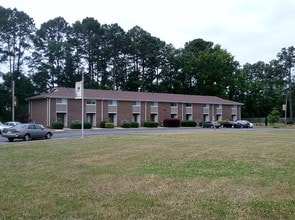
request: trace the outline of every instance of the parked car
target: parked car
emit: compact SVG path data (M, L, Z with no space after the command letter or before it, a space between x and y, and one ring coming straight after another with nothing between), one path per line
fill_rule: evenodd
M34 139L49 139L51 138L53 134L52 130L48 129L43 126L39 124L25 123L27 124L18 124L13 127L9 128L4 128L1 135L4 137L9 138L7 139L11 142L15 139L21 139L25 141L28 141Z
M227 121L225 122L224 122L220 125L224 128L241 128L241 124L238 123L234 121Z
M214 128L215 127L216 128L220 128L221 125L217 122L210 121L206 121L202 123L202 127L205 128Z
M8 126L4 125L1 121L0 124L0 134L1 134L3 129L6 128L8 128Z
M18 124L21 124L21 122L15 121L10 121L3 123L8 126L12 127Z
M240 120L236 121L236 122L241 125L241 128L253 128L253 124L246 120Z
M15 126L16 124L20 124L20 122L5 122L4 125L1 121L0 123L0 134L1 134L4 128L9 128Z

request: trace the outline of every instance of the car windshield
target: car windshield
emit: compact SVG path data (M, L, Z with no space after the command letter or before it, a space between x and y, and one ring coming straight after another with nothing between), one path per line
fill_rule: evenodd
M13 127L15 128L17 129L18 128L26 128L28 126L25 124L18 124Z

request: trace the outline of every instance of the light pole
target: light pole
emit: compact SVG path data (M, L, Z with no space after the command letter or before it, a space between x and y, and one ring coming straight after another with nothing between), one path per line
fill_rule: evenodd
M15 82L13 77L12 80L12 121L14 121L15 111L15 107L14 109L15 105Z

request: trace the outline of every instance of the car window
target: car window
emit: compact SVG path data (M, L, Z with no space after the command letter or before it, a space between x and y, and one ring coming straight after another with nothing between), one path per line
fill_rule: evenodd
M30 125L29 124L28 129L35 129L35 126L34 125Z
M43 127L39 125L35 125L36 129L42 130L43 128Z
M18 128L26 128L28 126L25 124L19 124L13 127L17 129Z

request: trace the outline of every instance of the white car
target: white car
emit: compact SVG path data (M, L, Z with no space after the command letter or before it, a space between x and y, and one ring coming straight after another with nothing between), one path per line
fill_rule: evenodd
M1 134L4 128L10 128L18 124L20 124L20 122L10 121L9 122L5 122L4 124L0 122L0 134Z
M241 126L241 128L253 128L253 123L250 122L246 120L238 120L237 123L239 123Z

